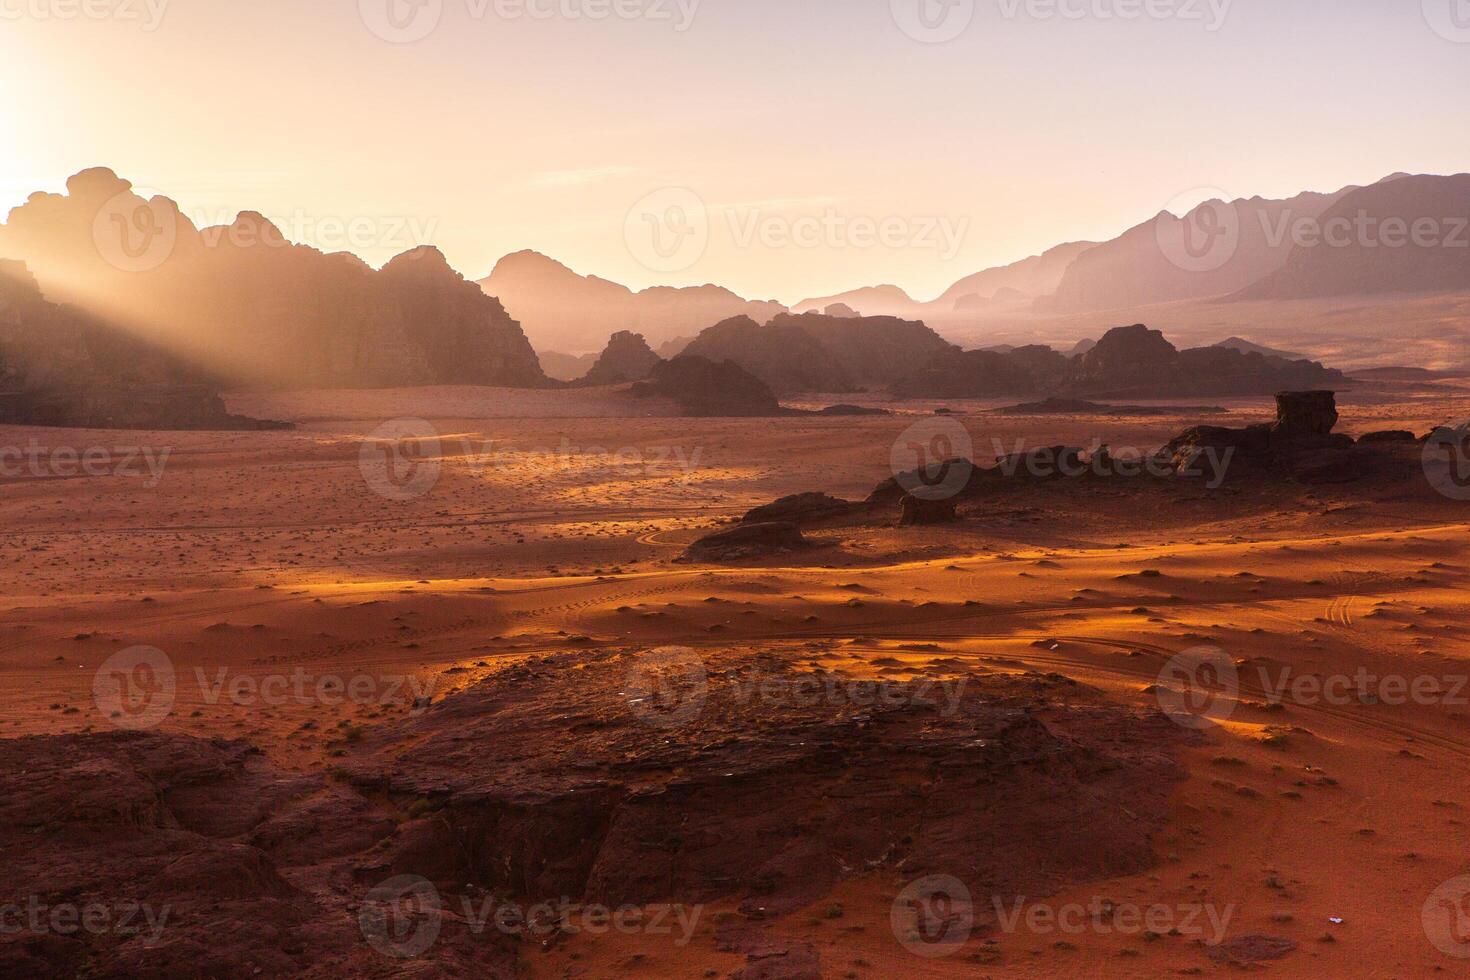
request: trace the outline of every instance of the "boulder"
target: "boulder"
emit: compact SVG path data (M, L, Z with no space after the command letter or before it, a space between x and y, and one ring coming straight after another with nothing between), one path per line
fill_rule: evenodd
M806 492L783 497L773 502L750 510L742 519L741 524L756 524L772 522L791 522L795 523L824 519L845 514L851 511L855 505L848 501L819 492Z
M745 524L706 536L692 543L680 560L684 561L722 561L787 553L810 547L797 524L790 522L774 521L754 524Z
M1418 438L1413 432L1406 430L1384 430L1367 433L1360 437L1359 443L1408 443L1417 442Z
M911 496L905 496L902 501L899 526L910 526L931 525L955 522L959 520L957 512L957 502L953 499L927 500Z
M1277 421L1273 428L1273 435L1292 437L1323 437L1330 436L1339 419L1333 391L1316 391L1283 392L1276 395L1277 409Z

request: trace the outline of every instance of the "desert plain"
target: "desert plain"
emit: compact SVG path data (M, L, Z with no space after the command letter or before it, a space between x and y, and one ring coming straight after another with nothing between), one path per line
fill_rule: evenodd
M1463 969L1467 814L1470 810L1469 506L1420 480L1306 486L1285 479L1140 491L1088 477L1004 490L962 509L960 523L902 528L886 513L807 526L810 549L721 563L679 560L690 542L781 496L815 489L858 501L891 473L894 442L936 404L884 402L892 416L695 420L620 401L617 392L436 389L232 394L231 411L297 422L296 431L218 434L5 428L0 443L27 449L35 466L11 461L0 484L5 597L0 606L0 735L130 732L242 743L277 771L360 788L387 838L440 806L408 769L454 772L456 738L441 743L426 720L491 699L526 743L476 742L475 759L509 752L485 778L544 783L560 774L535 748L544 737L638 758L640 771L658 770L664 746L673 777L743 737L739 725L692 748L679 739L717 729L713 696L650 715L630 678L671 649L708 684L717 678L821 677L797 700L787 684L744 686L746 712L874 724L865 696L924 682L935 708L924 737L945 738L947 696L966 685L999 703L1036 695L1020 712L1041 725L1091 759L1128 743L1077 785L1045 761L1012 800L1004 767L971 800L983 846L1048 868L994 870L972 840L948 853L940 836L912 860L902 856L917 811L948 805L917 741L843 759L900 798L888 813L867 790L861 805L821 783L833 828L851 818L894 842L805 886L753 905L749 888L654 888L641 881L626 894L689 904L671 929L508 929L485 976L993 977L1227 975L1245 967L1285 977L1450 975ZM1200 418L1173 415L1019 416L990 413L998 403L946 402L982 457L1050 444L1155 447ZM1427 431L1470 414L1470 391L1451 378L1430 386L1376 382L1339 391L1340 432ZM97 680L109 658L140 648L161 652L173 676L166 706L139 720L135 693ZM1236 680L1204 714L1186 714L1162 677L1179 655L1206 649ZM420 471L386 484L372 462L375 431L404 417L423 425ZM832 776L791 744L792 763L762 773L762 792L735 805L771 811ZM366 975L460 975L465 962L378 954L363 937L347 962ZM763 840L828 834L809 800L784 835L765 827L729 841L739 864L761 866ZM282 880L319 896L320 863L302 856L275 859ZM966 884L970 901L936 906L910 886L938 875ZM1227 399L1213 425L1269 420L1270 399ZM363 777L365 755L413 746L389 776ZM344 893L329 912L356 931L364 896ZM1089 784L1142 759L1134 783ZM281 972L251 948L231 962ZM474 887L450 869L434 879L441 889ZM467 923L445 912L439 941ZM92 475L67 462L94 448ZM1042 889L986 892L989 880ZM531 683L523 702L495 701Z

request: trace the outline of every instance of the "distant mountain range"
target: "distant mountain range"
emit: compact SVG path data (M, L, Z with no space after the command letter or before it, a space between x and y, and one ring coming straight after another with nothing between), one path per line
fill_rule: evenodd
M1164 211L1105 242L1069 242L1015 263L965 276L932 301L920 301L895 284L874 285L796 303L793 314L835 312L923 321L943 334L969 334L985 322L1104 313L1180 301L1299 299L1370 294L1470 291L1470 195L1470 176L1413 176L1395 173L1374 184L1277 200L1257 198L1205 202L1180 217ZM691 335L727 317L745 316L762 323L786 309L775 302L751 302L716 286L634 293L614 282L580 275L535 252L507 256L482 286L502 299L541 350L596 351L613 329L638 329L656 346L675 333ZM1430 244L1394 247L1394 222L1410 230L1418 223L1434 231ZM1352 232L1347 242L1337 246L1329 235L1346 221Z
M1107 242L1070 242L1018 262L963 277L931 302L918 301L895 285L873 286L797 303L794 314L775 301L749 300L717 285L633 290L526 250L508 255L479 283L467 282L432 246L410 250L376 271L349 253L327 253L288 241L264 216L244 211L229 225L199 229L167 198L142 199L111 170L96 168L71 177L65 194L35 193L0 225L0 258L22 262L45 298L205 369L219 383L372 387L432 384L537 386L572 379L588 371L612 334L637 333L664 359L684 350L717 362L731 358L781 391L824 388L837 391L886 386L952 349L943 335L983 338L993 325L1097 315L1156 304L1282 301L1342 296L1470 292L1470 176L1391 176L1371 185L1291 198L1207 202L1180 218L1164 212ZM1299 356L1234 338L1221 346L1293 361ZM1004 374L1017 363L988 361L980 367Z
M679 337L688 337L725 318L744 315L764 322L787 309L776 302L747 301L726 289L712 285L685 288L655 287L638 292L609 280L578 274L561 263L531 250L506 255L478 285L488 294L497 297L525 328L539 350L577 355L601 350L611 333L624 330L641 333L655 348Z

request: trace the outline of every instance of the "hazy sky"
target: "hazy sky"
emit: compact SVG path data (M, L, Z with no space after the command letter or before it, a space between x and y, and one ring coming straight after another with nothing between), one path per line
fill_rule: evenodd
M789 300L890 281L927 300L961 276L1072 239L1111 236L1206 186L1238 196L1277 196L1374 180L1394 171L1455 172L1470 169L1470 0L462 0L0 0L0 207L6 208L90 165L108 165L143 189L165 193L203 223L227 222L241 208L266 212L291 236L333 250L347 246L375 265L421 241L438 244L465 275L481 278L504 252L536 248L580 270L636 285L718 282L749 296Z

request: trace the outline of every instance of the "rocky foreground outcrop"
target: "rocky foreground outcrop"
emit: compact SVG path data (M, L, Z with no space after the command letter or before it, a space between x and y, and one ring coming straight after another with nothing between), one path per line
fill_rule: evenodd
M175 357L77 309L48 303L23 265L0 260L0 424L159 430L245 430L291 428L288 423L260 421L229 413L217 389L203 373Z
M1158 715L1138 716L1106 704L1068 680L967 675L882 683L888 694L875 699L876 683L802 672L777 655L668 648L635 654L612 652L551 657L513 667L412 719L387 723L368 733L341 763L348 780L372 794L426 802L435 814L379 849L377 874L421 874L447 887L471 881L490 891L542 896L569 895L604 903L739 899L751 915L778 915L816 900L842 879L877 868L960 874L998 894L1041 894L1072 878L1125 874L1153 863L1148 837L1162 824L1176 769L1168 754L1184 731Z
M0 937L0 976L208 980L214 977L520 977L537 974L522 961L559 936L556 911L533 932L519 909L670 904L689 909L718 900L736 905L740 941L713 915L692 918L686 940L706 950L760 948L779 936L780 917L821 899L845 879L878 873L958 875L980 894L1040 895L1074 882L1140 872L1155 862L1151 838L1165 823L1169 790L1181 774L1172 752L1192 736L1157 713L1136 713L1060 676L994 674L948 661L916 670L913 679L877 681L796 667L812 652L668 648L552 655L518 662L419 712L354 731L329 773L284 771L244 742L156 733L96 733L0 739L0 906L9 910ZM804 946L770 964L785 968L800 960L822 977L818 952ZM977 922L987 926L992 912L977 905Z
M65 195L35 194L0 226L0 256L26 262L49 300L69 304L200 364L219 377L269 385L374 387L437 384L537 386L547 383L530 343L499 302L455 272L436 248L422 247L403 253L378 272L348 252L328 254L291 241L260 213L242 212L229 225L199 228L167 198L144 200L110 170L98 168L71 177Z
M0 887L0 906L19 910L0 932L0 975L8 977L89 977L154 978L383 976L397 961L369 944L358 914L377 880L356 874L363 862L353 857L396 835L393 815L317 774L288 774L271 765L246 743L157 734L117 733L0 739L0 862L7 870ZM430 959L443 968L504 980L517 976L514 938L496 933L474 937L446 922Z

